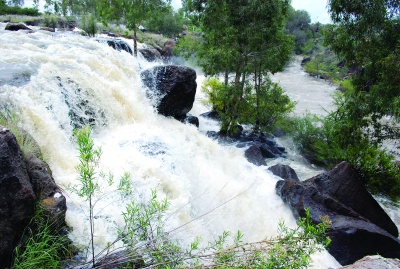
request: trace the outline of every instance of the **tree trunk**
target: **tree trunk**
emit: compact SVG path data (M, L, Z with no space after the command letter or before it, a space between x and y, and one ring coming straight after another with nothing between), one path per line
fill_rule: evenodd
M133 37L134 45L134 56L137 57L137 37L136 28L133 29L134 35L134 39Z

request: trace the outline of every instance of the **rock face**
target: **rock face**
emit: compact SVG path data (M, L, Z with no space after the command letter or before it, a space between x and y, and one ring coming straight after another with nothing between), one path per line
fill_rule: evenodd
M192 109L195 97L197 84L196 83L196 72L191 68L183 66L168 65L164 66L157 66L150 69L146 70L141 73L141 78L144 84L147 88L147 96L154 101L154 105L160 115L171 116L179 120L186 118L186 114Z
M382 257L378 255L373 255L375 256L369 256L365 257L351 265L345 266L338 269L393 269L400 268L400 260L396 259L387 259Z
M161 54L157 49L151 48L147 48L149 49L139 49L139 51L148 62L155 62L153 61L161 60Z
M32 30L24 24L22 23L18 23L10 22L6 25L5 30L13 31L26 30Z
M52 177L50 169L45 163L34 156L30 156L26 160L23 156L15 137L11 132L0 126L0 239L0 269L8 268L12 260L12 253L16 246L20 243L23 232L34 215L35 204L40 203L45 212L49 222L56 231L66 227L65 221L66 205L66 201L64 196Z
M295 171L290 166L281 164L276 164L276 165L269 167L268 170L269 170L275 175L280 177L285 180L293 180L297 182L301 182L300 181Z
M28 174L34 191L36 195L38 200L47 214L46 214L52 222L54 229L59 230L66 226L65 221L65 216L67 208L66 204L66 200L62 193L60 189L56 184L52 176L51 171L47 164L42 161L34 156L29 156L26 160Z
M252 145L245 151L245 156L248 161L258 166L265 165L266 163L259 147Z
M169 60L173 55L172 51L174 50L172 49L176 47L176 41L173 39L168 39L164 44L164 48L163 48L161 53L163 58L164 58L165 63L166 62L170 61Z
M36 197L30 181L25 162L20 149L14 136L11 132L0 126L0 239L0 268L6 268L10 265L13 251L20 239L20 237L33 216Z
M332 222L332 226L327 234L332 240L328 250L342 265L348 265L358 260L367 255L372 255L379 254L388 258L400 258L400 242L397 238L399 233L396 226L386 213L369 193L365 187L359 174L346 162L342 162L332 170L314 177L302 182L296 182L292 180L286 181L279 181L276 186L276 192L290 207L295 217L304 217L305 208L309 208L311 212L311 217L314 222L320 222L318 217L328 215Z

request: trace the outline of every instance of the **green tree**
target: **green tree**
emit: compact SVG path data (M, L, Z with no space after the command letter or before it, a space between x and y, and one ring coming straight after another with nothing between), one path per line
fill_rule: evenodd
M308 12L304 10L296 10L291 6L288 13L289 13L286 24L286 32L294 36L295 45L294 50L296 54L304 53L308 53L307 49L305 48L308 43L312 42L313 33L312 28L310 22L312 21Z
M256 95L256 110L261 109L261 87L268 78L268 72L276 72L281 70L289 59L292 48L292 39L283 32L285 19L289 5L289 1L282 0L278 1L268 0L269 1L253 0L249 1L219 0L208 1L200 0L185 0L184 5L189 11L200 18L204 38L203 47L198 54L201 65L206 74L211 76L225 73L226 92L230 94L225 98L224 109L226 116L221 126L221 132L230 135L235 133L239 121L245 122L249 100L251 96ZM261 115L258 110L255 115ZM231 79L228 74L233 74ZM256 122L261 122L259 118Z
M359 70L353 75L353 82L354 90L346 92L344 104L337 110L338 118L346 118L351 124L353 130L362 130L372 140L379 143L384 139L390 137L394 138L399 137L398 129L390 123L394 121L381 121L384 116L391 115L393 120L400 120L400 17L400 0L381 0L361 1L330 0L328 5L332 20L337 24L327 28L325 41L327 45L341 57L345 59L348 65L357 66ZM351 139L351 132L349 132L345 140Z
M141 25L145 19L148 19L157 14L157 12L166 8L169 4L171 0L98 0L98 13L103 22L103 23L107 24L108 21L113 20L120 20L124 18L128 29L133 30L134 36L133 35L134 45L134 55L137 56L137 32L139 25Z
M148 31L149 30L153 32L157 32L167 36L172 37L176 36L182 32L184 23L183 24L184 19L182 13L176 12L173 9L171 5L166 8L160 10L156 16L151 17L144 22L144 25Z

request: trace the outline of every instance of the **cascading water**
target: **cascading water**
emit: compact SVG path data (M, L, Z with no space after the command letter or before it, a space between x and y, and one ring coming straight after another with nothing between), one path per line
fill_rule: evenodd
M88 38L72 34L39 32L32 33L0 31L0 103L16 112L20 120L19 124L33 136L40 146L46 161L50 166L56 181L65 191L68 209L66 219L67 223L72 229L70 237L77 246L83 249L89 245L89 227L86 201L78 197L70 188L78 183L76 168L78 161L73 135L73 129L88 124L93 126L93 138L96 145L102 147L102 155L99 165L103 171L113 173L115 180L129 172L133 192L130 197L120 198L116 182L110 187L104 187L106 195L101 197L95 207L95 251L99 252L117 238L117 227L123 227L122 211L129 199L144 200L149 198L152 189L157 190L159 196L170 200L169 215L166 225L166 231L179 227L171 236L187 245L196 236L201 236L205 242L227 230L234 232L241 229L247 241L259 240L276 235L279 220L284 220L287 226L294 227L295 221L289 209L275 193L275 184L278 179L263 167L257 167L247 162L243 156L243 149L220 145L203 134L192 125L187 125L155 113L141 85L140 70L151 65L126 53L115 51L107 45ZM337 262L325 251L314 256L314 268L338 267ZM208 110L196 103L195 111Z

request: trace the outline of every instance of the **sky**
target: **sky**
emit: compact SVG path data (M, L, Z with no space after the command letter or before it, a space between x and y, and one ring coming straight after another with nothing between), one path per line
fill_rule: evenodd
M327 23L331 23L330 18L326 8L328 0L292 0L292 6L297 10L305 10L310 14L312 22L318 22L318 21L324 24ZM171 3L174 8L177 8L181 7L181 0L171 0ZM33 4L33 0L25 0L25 6L31 7ZM40 4L44 4L45 0L39 0Z

